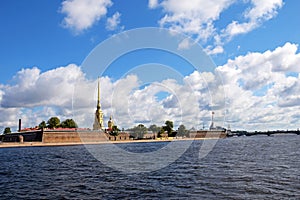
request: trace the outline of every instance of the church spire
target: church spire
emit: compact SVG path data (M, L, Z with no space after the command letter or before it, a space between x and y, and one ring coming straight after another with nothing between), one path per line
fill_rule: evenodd
M97 90L98 88L97 104L97 108L95 114L95 118L93 126L94 131L95 130L102 130L104 128L103 121L103 113L101 109L100 98L100 79L98 76L98 86Z
M100 109L101 108L100 101L100 79L98 76L98 91L97 104L97 109Z

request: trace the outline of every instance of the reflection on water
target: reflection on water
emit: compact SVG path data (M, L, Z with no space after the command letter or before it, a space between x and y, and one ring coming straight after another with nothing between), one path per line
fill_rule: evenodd
M0 149L1 157L0 173L1 199L114 199L118 198L137 199L221 199L300 199L300 151L300 137L295 135L290 136L260 137L249 137L231 138L219 140L214 148L206 157L199 159L199 149L203 141L195 141L184 155L175 162L164 168L153 172L136 174L132 173L120 172L108 167L95 159L83 146L10 148ZM130 143L128 144L118 144L121 148L131 152L149 152L164 147L165 143Z

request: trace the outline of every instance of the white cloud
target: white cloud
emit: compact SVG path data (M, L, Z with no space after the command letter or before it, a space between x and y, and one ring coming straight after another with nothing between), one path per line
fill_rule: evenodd
M75 33L80 33L80 32L89 28L102 18L104 16L107 14L107 8L111 6L113 1L109 0L66 0L62 2L61 13L65 14L66 16L63 21L63 25L67 28L69 28L75 31Z
M0 106L0 131L2 126L2 130L5 127L10 127L17 126L18 121L18 114L20 111L20 109L16 108L1 108ZM3 132L0 133L1 135Z
M0 104L1 117L5 113L5 119L0 118L0 127L16 125L18 118L22 118L24 126L29 127L37 125L43 120L47 120L52 116L57 116L61 119L73 117L81 127L91 127L93 121L96 104L97 84L97 80L87 80L78 66L72 64L67 66L51 70L43 73L36 67L19 71L14 78L14 84L2 86L1 91L2 96ZM129 75L114 82L108 77L101 77L101 103L106 120L111 114L119 127L126 128L131 127L140 122L144 122L148 125L155 123L162 126L166 119L174 120L176 124L186 123L200 114L194 111L198 107L198 102L191 91L191 87L188 84L182 85L173 80L165 80L159 83L152 83L143 89L139 88L139 80L137 76L133 75ZM162 99L157 98L158 92L168 92L168 95Z
M1 106L6 108L7 107L24 107L22 106L31 107L38 106L47 104L52 105L62 105L66 104L70 102L72 97L72 85L76 80L81 78L83 75L78 66L72 64L66 67L62 67L42 73L40 71L36 66L31 69L23 69L17 73L17 74L14 78L15 85L11 86L6 86L4 93L2 96Z
M47 121L51 116L58 116L62 119L73 117L72 106L72 99L74 92L75 83L85 89L90 88L90 85L95 86L89 82L91 81L86 80L84 74L79 67L73 64L44 72L42 72L36 67L19 70L13 78L10 85L2 85L0 88L0 114L3 118L0 117L0 127L11 126L17 126L17 120L21 118L25 127L32 127L37 125L43 120ZM89 106L89 104L94 103L94 99L81 98L81 103L85 107ZM85 90L83 90L79 93L83 96L87 94Z
M255 0L251 0L253 7L245 13L245 17L250 19L252 21L256 21L267 20L273 18L277 13L277 9L281 8L283 5L283 1L281 0L271 0L267 1Z
M149 0L148 5L148 6L150 9L154 9L155 8L159 5L158 0Z
M113 16L107 19L106 25L106 29L112 31L117 29L121 21L121 18L120 20L121 14L118 12L116 12ZM122 29L125 27L121 28Z
M180 42L178 46L178 50L182 50L189 49L193 43L192 44L191 39L187 38L186 38Z
M240 23L236 21L231 21L233 22L228 25L227 25L226 29L222 31L221 37L223 38L227 38L229 40L233 38L234 36L247 33L258 27L258 24L254 22Z
M273 67L272 66L272 71L289 71L300 72L300 67L299 69L300 63L300 54L297 54L298 46L299 45L293 44L292 44L288 42L284 46L276 48L272 53L268 51L267 54L268 54L268 58Z
M246 10L246 11L243 15L246 21L247 22L244 22L232 21L222 32L221 36L226 38L230 40L233 37L240 34L244 34L249 32L258 27L265 21L269 20L273 18L277 15L277 10L281 8L283 5L283 1L281 0L273 0L267 1L255 0L251 0L252 5L253 5L251 9Z
M236 127L241 127L251 129L271 129L269 127L282 129L289 128L297 128L297 123L299 123L299 118L294 119L292 116L296 116L296 112L300 107L300 89L299 66L300 57L299 56L297 45L289 43L286 44L271 51L269 50L263 53L248 53L247 55L237 57L233 60L229 60L226 64L217 68L222 77L226 95L226 100L228 112L227 118L234 123ZM299 75L296 77L287 75L291 72Z
M119 128L128 128L141 123L147 126L151 124L163 125L164 121L168 119L173 120L176 127L183 123L189 128L193 126L200 128L203 122L207 128L210 122L210 112L214 109L217 125L226 126L229 122L233 129L261 130L298 128L299 124L300 95L300 78L299 71L300 55L296 44L287 43L280 47L260 53L251 52L243 56L239 56L216 68L215 72L201 72L195 71L183 78L181 83L171 79L150 83L142 87L139 78L135 75L130 75L115 81L108 77L101 77L101 102L106 122L111 114ZM43 72L36 67L19 71L14 77L11 85L0 85L0 127L17 125L17 118L22 118L25 126L35 126L43 120L47 120L52 116L58 116L62 119L73 117L81 127L91 127L93 122L97 95L97 80L88 80L78 66L72 64L67 66Z
M173 0L164 0L159 3L156 1L149 0L148 6L152 9L157 8L162 8L162 12L166 14L158 22L161 27L169 28L171 30L186 34L194 38L198 42L204 45L208 45L206 48L208 54L216 54L223 53L223 45L237 35L245 34L259 27L262 23L275 17L278 11L283 5L283 0L277 0L266 1L256 0L247 1L227 0L218 0L214 1L198 0L181 1ZM238 4L246 4L247 8L241 11L243 18L238 17L235 19L236 14L232 14L232 21L228 24L224 24L224 28L214 26L219 19L221 14L228 10L231 5Z
M211 45L207 46L204 50L208 55L212 55L219 54L224 52L224 48L220 45L216 46L212 46Z
M201 40L205 41L209 39L213 34L215 30L213 23L213 21L219 19L220 13L224 10L234 2L233 0L225 0L211 1L199 0L183 1L169 0L165 0L160 4L163 8L166 13L165 15L159 22L162 27L167 27L173 30L191 35L196 36L197 40L201 39Z

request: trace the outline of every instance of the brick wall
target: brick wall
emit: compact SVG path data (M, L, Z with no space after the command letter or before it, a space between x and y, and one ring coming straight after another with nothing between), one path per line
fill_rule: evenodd
M92 142L96 142L107 141L108 139L107 135L106 134L102 132L84 131L44 131L43 136L43 142L46 143L76 143L85 142L87 143Z

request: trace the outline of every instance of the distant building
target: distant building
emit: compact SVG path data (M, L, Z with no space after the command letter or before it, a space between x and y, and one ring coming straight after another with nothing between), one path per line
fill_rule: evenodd
M157 137L157 133L155 133L151 131L147 131L143 136L143 139L156 139Z

